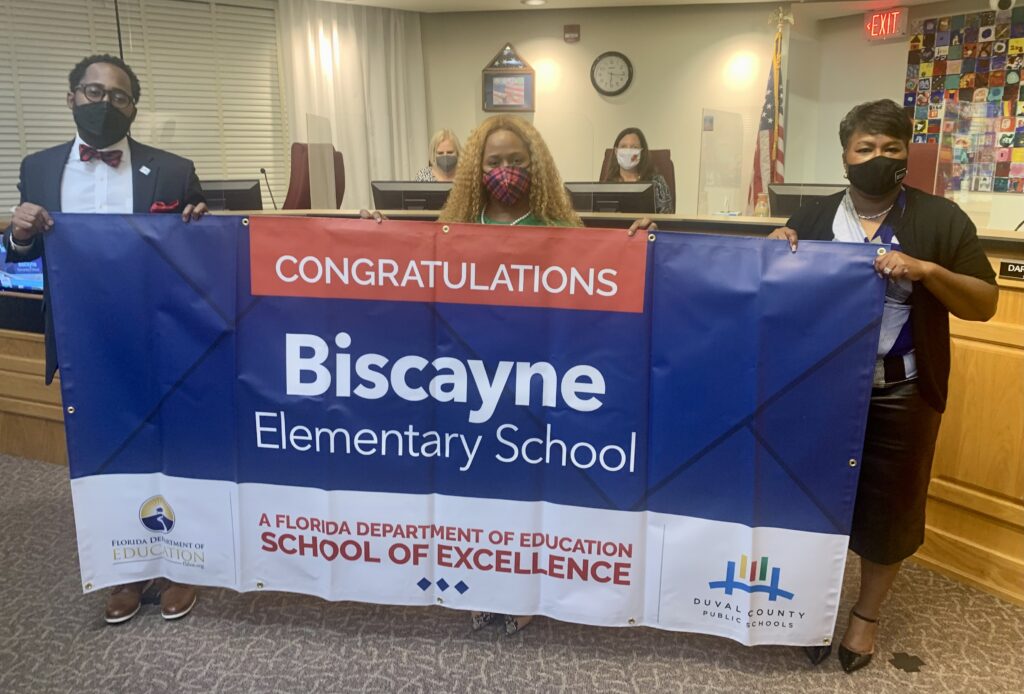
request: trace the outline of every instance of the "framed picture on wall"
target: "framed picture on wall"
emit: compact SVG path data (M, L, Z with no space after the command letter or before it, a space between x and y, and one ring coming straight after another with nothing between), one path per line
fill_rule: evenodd
M482 72L482 107L484 111L499 112L535 112L535 72L515 51L511 44L506 44Z

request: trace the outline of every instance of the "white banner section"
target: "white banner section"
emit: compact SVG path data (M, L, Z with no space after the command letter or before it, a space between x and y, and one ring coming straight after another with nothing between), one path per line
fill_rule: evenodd
M513 614L539 614L562 620L601 626L643 626L724 636L746 644L819 645L829 642L836 619L848 540L846 536L762 527L651 512L624 512L532 502L444 496L342 491L178 478L157 474L114 474L77 478L72 484L84 591L161 576L180 582L241 590L279 590L315 595L325 599L408 605L430 605Z

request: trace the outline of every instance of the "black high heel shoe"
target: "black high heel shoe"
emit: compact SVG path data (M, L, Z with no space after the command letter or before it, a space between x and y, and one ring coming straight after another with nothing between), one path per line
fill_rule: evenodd
M871 661L875 652L874 645L869 653L858 653L847 648L840 643L838 651L838 658L843 670L849 674L854 672L868 665ZM851 616L868 623L876 624L878 620L865 617L861 615L854 610L851 610Z
M832 651L832 644L825 646L807 646L803 647L805 654L813 665L818 665L829 657Z

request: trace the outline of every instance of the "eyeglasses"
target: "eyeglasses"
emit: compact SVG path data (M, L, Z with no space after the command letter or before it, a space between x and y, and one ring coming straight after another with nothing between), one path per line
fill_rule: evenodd
M81 84L76 87L74 91L81 91L85 96L87 100L94 103L100 102L108 95L112 105L119 109L126 108L134 103L132 96L120 89L106 89L102 84L94 83Z

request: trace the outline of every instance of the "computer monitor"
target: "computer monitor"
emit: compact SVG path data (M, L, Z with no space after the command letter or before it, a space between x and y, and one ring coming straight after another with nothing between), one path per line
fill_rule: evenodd
M26 262L7 262L6 255L6 249L0 243L0 291L17 291L35 293L43 293L43 261L42 257Z
M238 180L202 180L202 187L209 209L214 210L242 211L249 210L263 210L260 182L258 179L240 179Z
M451 182L372 181L371 181L372 194L375 208L379 210L439 210L443 208L452 186Z
M646 214L655 212L655 199L654 184L650 181L630 183L585 182L571 182L564 184L570 196L575 211L613 213L631 213Z
M770 213L771 217L790 217L806 202L811 198L831 195L845 190L847 186L839 184L808 184L786 183L770 183L768 187Z

